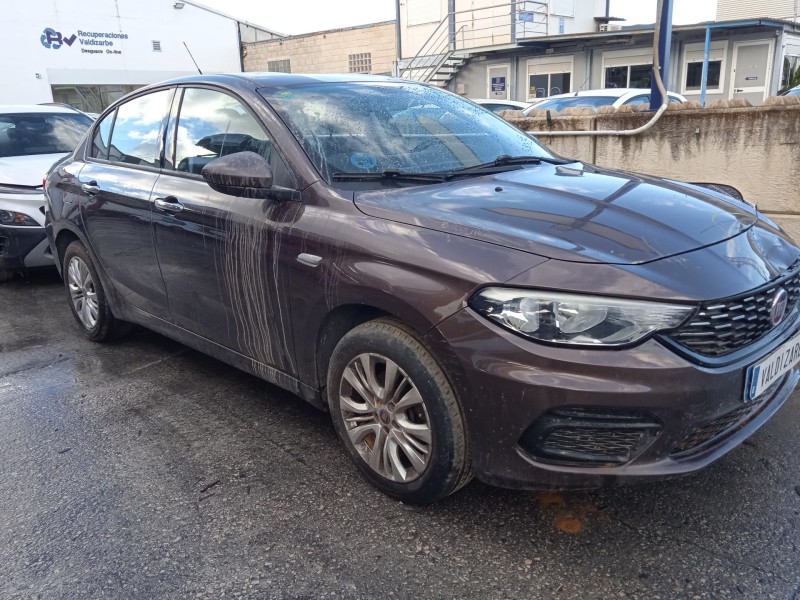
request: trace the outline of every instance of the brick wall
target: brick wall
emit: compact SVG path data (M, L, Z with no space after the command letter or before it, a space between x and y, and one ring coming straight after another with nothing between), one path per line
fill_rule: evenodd
M245 49L244 66L246 71L269 71L268 62L289 59L291 64L291 72L316 74L323 73L349 73L349 55L371 53L371 68L369 72L374 74L391 73L393 62L396 58L395 29L395 22L391 21L363 26L318 32L272 40L244 44Z

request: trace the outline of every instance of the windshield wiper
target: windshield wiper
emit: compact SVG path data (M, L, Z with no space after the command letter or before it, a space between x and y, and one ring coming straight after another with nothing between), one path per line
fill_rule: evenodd
M560 159L542 156L519 156L501 155L492 161L475 165L452 170L445 175L449 178L453 176L475 174L486 172L491 172L498 168L510 166L520 166L528 164L536 165L545 162L558 165L571 164L575 162L574 160Z
M447 180L447 175L443 174L427 173L412 173L395 170L387 170L380 172L351 173L345 172L335 173L331 176L334 181L370 181L379 180L400 181L430 183L439 183Z

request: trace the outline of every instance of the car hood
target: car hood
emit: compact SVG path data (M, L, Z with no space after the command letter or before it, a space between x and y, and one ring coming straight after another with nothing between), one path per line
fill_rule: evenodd
M55 154L48 154L8 157L0 157L0 184L36 187L40 186L50 167L68 153L57 153Z
M565 261L616 264L640 264L687 252L732 238L751 227L757 220L757 213L747 205L703 188L677 182L601 169L577 163L561 166L542 164L513 171L439 184L357 192L354 197L357 208L369 215L467 237Z

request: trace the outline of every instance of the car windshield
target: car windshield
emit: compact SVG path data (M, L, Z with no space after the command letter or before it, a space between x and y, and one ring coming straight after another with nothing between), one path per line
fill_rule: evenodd
M10 113L0 115L0 157L9 157L72 152L92 122L89 117L79 113Z
M618 98L610 96L571 96L573 97L555 98L541 102L532 107L533 110L549 110L558 112L566 108L577 108L588 107L595 108L612 105Z
M453 94L423 85L383 82L313 84L259 91L287 125L324 178L330 182L334 174L399 172L406 173L444 173L460 168L477 166L495 160L499 155L553 158L538 142L497 116Z
M796 87L791 89L784 95L800 95L800 87Z

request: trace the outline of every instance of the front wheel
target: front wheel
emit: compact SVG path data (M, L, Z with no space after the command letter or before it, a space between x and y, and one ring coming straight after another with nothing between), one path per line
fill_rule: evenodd
M92 341L103 342L120 336L130 331L130 325L115 318L108 304L106 294L86 247L79 241L74 241L66 248L63 265L64 281L72 313L85 336Z
M4 269L0 269L0 283L9 281L14 278L15 272L12 270Z
M471 479L468 443L462 415L452 387L438 364L413 331L392 320L381 319L358 326L343 337L334 351L328 374L328 403L337 432L355 463L367 480L384 493L409 503L428 504L455 492Z

